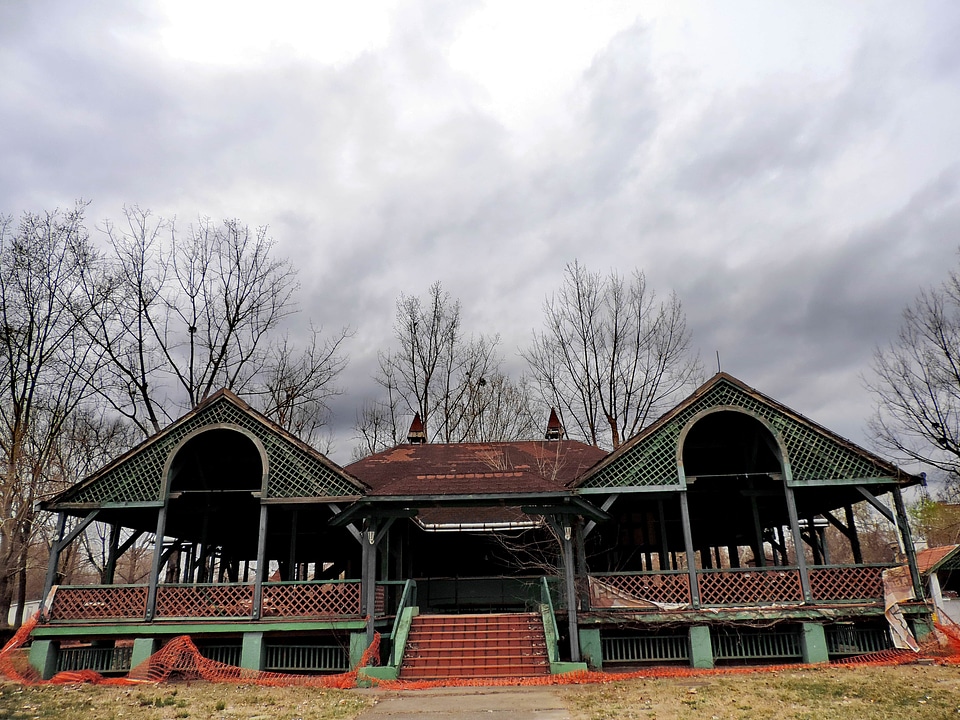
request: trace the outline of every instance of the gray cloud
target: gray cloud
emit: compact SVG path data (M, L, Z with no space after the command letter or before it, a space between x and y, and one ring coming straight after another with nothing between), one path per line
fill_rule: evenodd
M805 55L726 75L698 65L697 47L658 52L664 23L633 19L611 35L560 99L540 111L551 120L535 135L519 133L487 100L484 85L450 63L450 49L483 4L403 3L390 16L387 40L336 63L322 64L279 48L261 62L234 66L204 65L169 56L160 43L161 13L151 6L89 5L51 1L0 5L0 157L0 210L13 213L93 198L92 218L117 217L123 203L137 203L187 223L198 214L240 217L252 224L269 224L280 249L301 267L300 313L289 326L295 336L312 323L355 328L344 396L335 401L336 460L348 459L355 408L375 393L376 351L389 345L397 293L421 293L436 279L462 300L467 332L499 333L509 370L524 371L516 352L541 320L543 298L561 283L564 265L576 258L597 270L642 268L660 293L679 292L707 368L719 349L725 370L861 443L871 400L859 384L874 346L895 335L901 310L921 287L940 282L957 259L959 143L956 134L959 13L951 2L889 7L885 14L850 5L860 33L828 62L814 39ZM538 52L538 28L529 28L530 53ZM810 7L810 27L817 27L817 7Z

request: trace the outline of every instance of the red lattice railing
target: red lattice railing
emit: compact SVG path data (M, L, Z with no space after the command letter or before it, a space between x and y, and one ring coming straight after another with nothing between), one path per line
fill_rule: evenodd
M600 575L592 576L605 585L613 588L619 592L636 599L657 603L682 604L689 604L691 600L689 581L689 577L686 573L668 574L651 573L650 574L612 575ZM613 598L610 607L617 607L616 598Z
M55 592L49 616L50 620L94 620L143 619L146 611L147 586L119 586L69 587L59 587Z
M777 602L802 602L803 597L799 571L795 569L772 569L767 570L751 569L747 570L698 571L698 581L701 605L759 605Z
M245 618L251 617L254 593L254 584L231 584L211 585L161 585L157 588L156 611L156 618L207 618L212 617Z
M820 601L882 600L884 594L882 576L884 567L875 566L873 567L834 567L810 568L808 572L813 600Z
M262 617L292 617L303 618L359 616L360 612L361 586L356 582L323 583L306 582L304 583L268 583L263 586L262 608L261 613ZM378 597L382 597L382 588L378 588Z

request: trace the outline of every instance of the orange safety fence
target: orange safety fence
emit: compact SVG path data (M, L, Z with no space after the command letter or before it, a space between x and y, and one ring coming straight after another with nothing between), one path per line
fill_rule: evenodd
M797 670L823 666L818 665L787 664L755 666L736 666L706 669L671 666L655 666L629 672L609 672L582 670L554 675L511 678L452 678L414 681L377 679L365 675L358 669L378 664L381 638L378 632L355 669L337 675L307 675L248 670L203 657L189 636L179 636L169 641L156 653L132 669L126 677L108 678L92 670L61 672L45 682L28 663L23 649L38 621L39 615L26 622L0 651L0 678L29 685L88 683L110 685L125 685L161 682L174 679L255 684L265 686L293 686L348 689L358 687L358 681L393 690L411 690L441 687L532 686L601 683L640 678L678 678L732 675ZM952 623L935 623L936 629L921 646L920 652L892 649L834 661L831 666L898 665L914 662L919 658L927 658L941 664L960 664L960 626Z

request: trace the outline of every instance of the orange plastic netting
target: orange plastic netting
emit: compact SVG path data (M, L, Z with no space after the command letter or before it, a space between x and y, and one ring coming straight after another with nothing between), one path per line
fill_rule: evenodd
M338 675L303 675L247 670L203 657L189 636L176 637L165 644L162 649L132 669L125 678L108 678L92 670L63 672L46 681L28 664L23 648L39 619L35 616L21 627L0 652L0 677L27 685L89 683L111 685L154 683L175 679L244 683L268 686L296 686L344 689L358 687L358 682L369 683L386 689L407 690L441 687L508 686L531 686L598 683L637 678L667 678L745 674L803 669L822 666L791 664L700 669L670 666L650 667L630 672L576 671L562 674L514 678L449 678L441 680L404 681L371 678L356 669ZM909 664L923 657L941 664L960 664L960 626L952 623L935 623L936 629L921 646L919 654L909 650L887 650L836 661L831 664L848 667ZM358 668L378 664L380 635L376 634L373 642L363 655Z

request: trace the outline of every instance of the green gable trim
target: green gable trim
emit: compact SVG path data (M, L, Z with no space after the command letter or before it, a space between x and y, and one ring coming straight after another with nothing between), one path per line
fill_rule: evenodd
M244 429L259 439L267 453L269 471L265 497L286 498L322 496L327 497L357 496L359 488L314 455L224 395L214 400L161 433L91 482L61 496L58 503L91 503L99 507L108 504L162 502L163 472L170 454L184 438L203 428L230 425Z
M721 377L699 397L695 395L635 443L627 447L583 482L580 488L683 488L677 465L677 449L681 434L688 422L698 414L713 409L733 408L743 410L766 421L779 435L787 451L792 478L791 485L835 484L839 482L876 482L891 481L891 469L869 459L815 425L787 412L768 401L751 393L725 377Z

